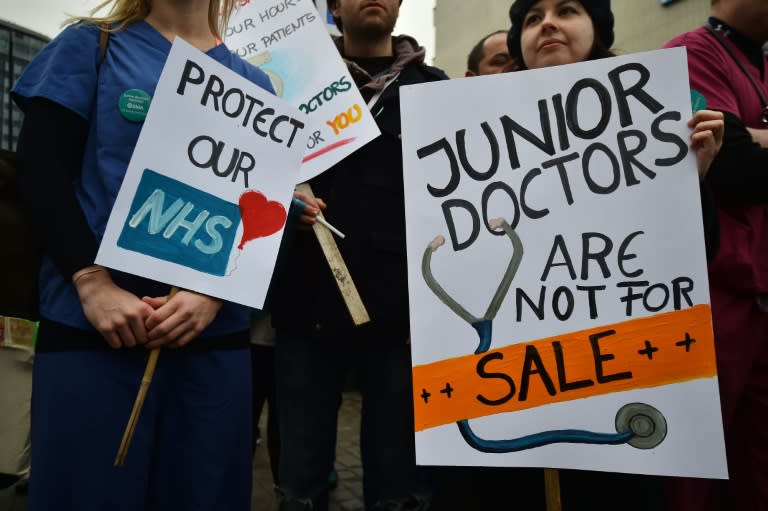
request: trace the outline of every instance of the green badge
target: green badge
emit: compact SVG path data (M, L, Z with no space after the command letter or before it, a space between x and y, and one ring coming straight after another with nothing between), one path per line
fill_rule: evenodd
M119 109L123 117L129 121L136 122L141 122L145 120L151 103L151 96L145 91L138 89L129 89L122 94L119 99Z
M695 114L697 111L702 110L707 108L707 101L704 95L694 89L690 89L690 93L692 105L692 112Z

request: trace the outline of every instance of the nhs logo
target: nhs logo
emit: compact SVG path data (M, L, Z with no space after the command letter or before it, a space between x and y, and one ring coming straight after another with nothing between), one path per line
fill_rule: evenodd
M116 245L122 248L181 265L212 275L224 276L240 222L239 206L170 178L145 168L125 222Z

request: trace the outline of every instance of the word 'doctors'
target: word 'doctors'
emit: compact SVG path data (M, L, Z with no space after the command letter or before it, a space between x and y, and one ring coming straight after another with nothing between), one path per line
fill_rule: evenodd
M275 109L265 104L237 87L228 87L220 77L214 74L207 76L204 69L196 63L188 59L176 91L180 96L189 93L200 93L200 105L222 113L227 117L240 120L243 127L250 126L257 135L279 144L284 144L290 148L298 131L304 127L304 123L299 120L287 115L276 115Z

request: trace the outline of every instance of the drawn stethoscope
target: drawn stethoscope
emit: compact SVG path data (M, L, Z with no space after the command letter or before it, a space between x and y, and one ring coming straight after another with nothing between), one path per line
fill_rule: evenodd
M516 452L556 443L571 443L613 445L627 444L639 449L650 449L656 447L665 439L667 432L667 424L664 415L654 407L643 403L629 403L619 409L615 418L616 433L604 433L572 429L546 431L508 440L490 440L479 437L472 429L468 419L460 420L456 423L462 436L468 445L481 452L494 453ZM490 348L492 335L492 323L507 293L522 260L523 254L523 245L519 237L504 219L496 219L489 222L489 227L494 230L502 229L512 242L513 252L499 285L484 315L479 318L474 316L448 294L436 280L431 271L431 256L445 241L444 237L438 236L427 246L422 259L422 272L425 282L439 299L455 313L475 329L479 337L479 344L474 354L486 353Z
M272 62L272 57L269 51L265 51L254 56L248 59L249 62L255 66L259 67L269 78L275 91L275 96L282 98L285 90L283 78L272 70L267 68L262 67L263 65Z

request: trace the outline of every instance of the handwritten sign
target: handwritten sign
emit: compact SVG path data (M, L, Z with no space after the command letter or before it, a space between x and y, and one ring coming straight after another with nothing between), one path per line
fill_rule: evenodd
M536 466L720 478L726 473L695 156L689 149L691 107L684 50L674 49L525 72L406 87L402 90L403 133L416 440L418 463L444 465Z
M326 24L326 27L329 33L334 36L340 36L341 34L333 19L332 13L328 5L327 0L312 0L318 11L324 19Z
M244 1L242 6L231 19L225 35L225 40L234 53L258 66L269 75L279 96L299 109L313 121L316 128L307 136L300 181L306 181L326 170L380 134L374 119L342 60L326 29L326 16L320 16L312 0L274 0L270 1Z
M261 307L270 281L303 151L306 119L300 112L177 38L161 75L151 106L114 206L96 262L113 268L250 306Z

